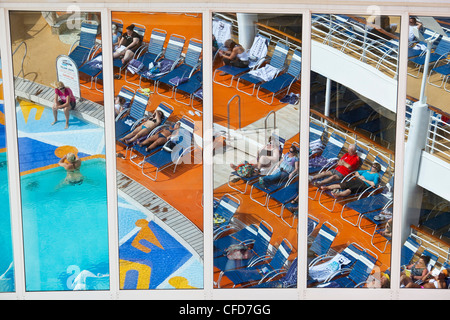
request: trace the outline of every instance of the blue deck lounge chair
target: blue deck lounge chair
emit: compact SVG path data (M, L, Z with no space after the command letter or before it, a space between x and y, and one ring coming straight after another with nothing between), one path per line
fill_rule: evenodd
M287 71L279 75L275 78L260 85L257 90L256 97L261 101L267 104L272 105L275 95L287 90L286 94L288 94L291 87L294 82L300 79L301 71L301 53L299 50L295 50L293 54ZM270 94L271 98L270 102L266 101L262 96L262 93L260 97L260 92L267 92Z
M261 70L266 67L261 64L256 68L251 71L239 76L237 81L236 88L239 91L251 96L254 94L256 86L266 81L264 79L253 74L254 71ZM273 53L268 64L268 68L272 68L276 71L273 77L274 78L281 72L283 71L288 53L289 49L289 46L279 41L276 45ZM249 83L252 85L252 89L251 93L240 89L239 84L244 81Z
M286 270L286 263L293 248L287 239L283 239L277 250L273 256L260 257L247 266L248 267L233 270L221 271L219 275L217 283L219 288L223 276L227 277L234 285L232 286L240 285L251 286L254 284L258 284L267 281L276 276L280 275L281 272Z
M447 86L450 74L450 59L446 64L435 67L430 71L428 78L428 83L434 86L439 87L443 87L445 91L450 92L450 89L447 89ZM440 85L437 85L430 81L430 78L433 72L434 72L441 75L441 80L442 78Z
M364 250L362 247L355 243L352 243L340 252L333 255L328 254L319 256L311 261L308 266L308 285L316 284L321 283L327 281L327 279L332 278L334 273L338 270L344 269L350 269L353 265L358 259L360 255Z
M313 241L308 249L309 253L308 254L308 260L311 261L321 256L329 254L329 252L334 241L339 232L339 230L333 225L327 221L323 223Z
M231 260L227 258L226 254L219 256L215 255L214 262L214 267L218 268L221 271L231 270L247 266L257 259L261 257L265 257L268 253L269 246L273 233L273 228L263 220L262 220L259 225L257 234L255 238L245 239L238 243L244 244L248 246L252 245L251 250L252 255L249 259L235 260Z
M163 148L160 146L148 151L146 150L147 146L141 146L136 143L130 143L132 144L127 143L120 139L119 142L126 146L126 152L130 151L130 158L131 162L139 166L143 165L132 159L138 158L138 154L142 155L144 158L149 155ZM162 101L158 106L155 111L160 111L164 114L160 124L150 132L144 139L149 137L157 133L158 129L161 129L164 125L169 117L173 114L173 107L168 104ZM131 155L134 151L135 156L132 157Z
M440 231L444 230L442 229L447 230L450 224L450 212L440 212L431 216L431 214L427 216L427 217L424 221L420 223L419 227L425 227L430 230L432 235L436 233L440 233Z
M143 47L136 52L136 60L141 63L145 66L148 67L150 63L154 63L161 58L163 54L165 41L166 41L167 33L165 30L154 28L151 33L150 40L148 46ZM125 81L138 86L138 83L134 83L127 80L127 76L129 71L127 67L125 74Z
M201 66L199 70L192 74L186 82L182 83L175 87L174 95L174 99L178 102L185 105L189 105L193 106L194 99L195 97L195 93L202 88L203 80L203 71ZM177 99L177 95L188 95L188 103L181 99Z
M315 141L321 139L325 129L322 125L319 125L315 123L311 122L309 128L309 140L310 142Z
M410 264L412 259L417 252L421 245L421 243L417 241L411 236L409 236L404 243L401 250L401 259L400 264L402 267Z
M229 246L233 244L237 244L241 243L245 241L250 241L255 239L258 232L258 225L252 224L244 227L240 229L235 229L235 231L229 234L229 230L222 230L214 234L214 239L213 243L214 249L214 257L222 256L225 254L226 250ZM266 227L269 227L268 223ZM265 223L264 221L260 223Z
M170 152L165 150L164 145L162 150L152 154L144 159L144 164L142 167L142 173L153 181L156 181L159 172L169 167L174 166L173 172L175 172L178 165L195 150L194 137L194 121L184 116L179 121L180 125L178 132L179 136L178 136L175 148ZM145 165L148 164L154 169L152 174L145 173ZM168 142L171 141L169 138Z
M155 85L157 81L168 73L172 70L178 65L182 58L181 56L185 43L185 37L181 35L173 34L170 37L163 55L154 66L155 68L159 63L162 67L158 70L154 71L146 66L136 73L139 75L139 87L142 87L142 79L153 81Z
M86 81L91 84L88 86L82 83L79 84L89 89L92 89L94 81L94 79L96 79L98 75L102 73L102 53L95 53L101 48L99 47L94 51L93 56L94 54L93 58L86 62L80 67L78 71L80 76L85 75L89 78L89 81Z
M347 111L343 110L345 111L343 113L339 115L338 119L344 122L349 126L353 126L358 124L364 120L371 119L378 114L372 107L367 104L364 104L360 106Z
M268 195L266 206L268 210L277 216L281 217L285 208L285 205L289 202L295 199L299 192L298 182L294 182ZM280 208L279 214L273 210L277 207L281 207ZM272 204L275 202L275 205Z
M69 56L76 64L79 69L89 58L94 51L96 46L96 39L99 25L96 23L91 23L84 21L81 25L80 38L73 43L69 51ZM76 42L79 44L75 46Z
M145 113L149 99L149 96L143 94L139 92L136 92L130 107L130 110L127 116L116 119L115 125L116 131L116 141L132 130L145 118Z
M316 161L319 159L311 160L310 158L309 171L309 175L316 173L320 171L326 170L333 165L337 160L340 153L345 143L346 139L334 132L329 136L328 142L327 142L323 151L318 157L320 157L320 161ZM310 163L314 163L323 162L323 165L315 165Z
M136 26L134 28L134 32L135 32L140 36L141 42L143 41L146 31L146 27L143 25L136 23L132 23ZM128 64L127 62L125 65L122 62L122 58L116 58L118 59L113 59L113 67L119 68L119 74L121 74L122 70L124 70ZM137 52L139 49L136 50L136 51Z
M182 82L187 80L193 73L199 69L201 65L202 41L194 38L191 38L189 42L185 56L182 63L177 65L176 67L167 74L160 78L156 83L155 92L160 95L169 98L173 97L175 88ZM160 88L162 84L169 87L170 94L166 95L161 93Z
M350 202L344 204L341 211L341 219L355 226L359 225L361 217L365 214L373 211L380 210L388 206L392 203L392 199L384 193L380 193L374 194L373 193L365 198L363 198ZM357 215L356 222L354 223L347 218L355 215ZM344 217L344 213L345 209L350 209L350 215Z
M252 288L296 288L297 286L298 261L297 256L292 262L287 270L284 270L277 273L277 276L284 275L278 279L271 279L257 284L252 286Z
M231 87L234 79L238 76L251 70L256 67L265 59L265 55L263 56L259 56L255 57L257 62L252 68L250 65L247 67L237 67L230 65L225 65L214 70L213 77L213 82L226 87ZM267 47L269 42L268 38L260 34L257 34L250 50L251 52L253 47L262 43ZM231 76L229 83L224 83L216 80L217 73L224 75ZM268 52L266 51L260 51L263 52Z
M227 229L229 230L234 228L230 225L235 214L240 205L240 201L235 197L229 194L224 194L219 201L219 202L213 211L214 219L214 229L213 233L216 234L223 233Z
M372 271L378 258L374 253L367 249L359 255L358 259L350 270L346 269L341 270L333 275L331 279L327 279L328 281L322 284L320 284L316 287L326 287L349 288L354 288L363 287ZM343 277L336 278L341 275ZM348 274L348 275L344 276L342 275Z
M450 53L450 39L446 38L441 38L434 51L430 55L429 63L434 63L442 59L443 59L447 58ZM410 59L408 60L413 63L418 67L418 71L416 75L411 75L417 78L419 75L420 71L424 66L426 57L425 53L421 55Z

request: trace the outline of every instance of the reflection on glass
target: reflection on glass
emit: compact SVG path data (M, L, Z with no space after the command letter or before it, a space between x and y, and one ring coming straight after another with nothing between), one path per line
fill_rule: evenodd
M308 287L390 287L389 278L385 276L389 272L391 255L390 243L392 226L393 186L395 151L395 122L396 116L398 51L400 18L391 16L359 16L324 14L313 14L312 19L312 55L310 134L309 191L308 210L314 229L308 236Z
M213 58L214 174L214 281L219 288L243 287L296 287L297 257L298 175L299 165L298 149L299 143L299 109L301 58L301 33L302 17L298 15L258 14L238 13L234 14L214 13L213 18Z
M0 121L0 177L1 181L0 192L0 203L2 203L2 207L0 211L0 274L0 292L11 292L15 291L12 244L11 225L9 198L9 188L7 166L7 154L6 137L4 115L5 111L3 101L3 79L1 69L1 58L0 60L0 114L2 121Z
M433 288L446 289L449 269L448 256L450 241L450 199L446 178L450 153L448 140L450 135L448 124L450 115L448 107L449 92L448 81L449 68L448 51L450 44L448 33L450 29L449 19L442 17L420 17L410 16L409 21L409 55L407 86L405 166L403 227L401 236L402 246L400 286L408 288Z
M103 95L88 85L92 82L82 71L93 54L101 48L100 22L99 14L86 12L70 14L51 12L30 12L10 12L12 46L14 69L22 208L26 291L109 290L109 273L104 132L103 125Z
M203 193L202 154L202 60L203 56L202 33L202 18L199 14L112 12L114 73L116 148L117 154L120 280L120 289L126 290L147 289L190 289L203 288L203 218L202 197ZM101 80L96 85L101 89Z

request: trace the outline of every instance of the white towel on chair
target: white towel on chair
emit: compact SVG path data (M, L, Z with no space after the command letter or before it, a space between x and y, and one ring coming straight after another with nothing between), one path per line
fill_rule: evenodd
M279 70L271 65L265 65L267 66L250 71L249 74L260 78L264 81L269 81L273 79L277 73L278 71Z

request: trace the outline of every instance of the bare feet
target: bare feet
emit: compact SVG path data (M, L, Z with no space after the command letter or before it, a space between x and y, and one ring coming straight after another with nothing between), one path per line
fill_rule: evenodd
M50 124L53 125L58 121L56 119L55 121Z

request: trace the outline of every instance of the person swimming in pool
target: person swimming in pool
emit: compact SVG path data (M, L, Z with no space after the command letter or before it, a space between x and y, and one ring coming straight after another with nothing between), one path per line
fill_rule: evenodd
M82 183L84 178L80 171L81 164L81 160L73 153L68 153L62 157L59 161L58 164L65 169L67 173L66 177L63 182L66 184L80 184Z

